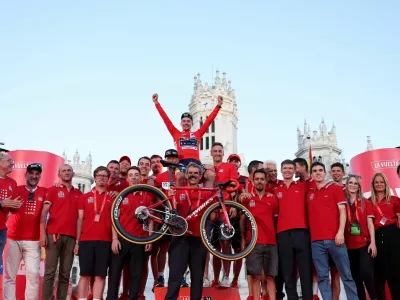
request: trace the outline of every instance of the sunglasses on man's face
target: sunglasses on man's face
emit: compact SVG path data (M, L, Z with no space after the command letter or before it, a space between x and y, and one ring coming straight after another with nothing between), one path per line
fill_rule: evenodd
M34 201L34 192L30 192L28 196L28 202L33 203Z

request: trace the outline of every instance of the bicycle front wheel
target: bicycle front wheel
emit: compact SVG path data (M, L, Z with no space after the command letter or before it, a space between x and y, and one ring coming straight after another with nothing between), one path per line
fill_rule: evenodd
M170 227L163 222L171 217L171 205L164 193L157 188L153 186L145 184L138 184L126 188L118 195L112 205L111 216L112 224L119 236L132 243L139 244L148 244L156 241L162 237ZM154 204L149 207L140 207L134 212L132 212L132 218L140 219L140 222L143 223L143 229L150 234L146 236L136 236L127 231L122 225L119 218L121 206L125 198L132 194L137 193L147 193L146 197L152 197L154 200ZM149 224L152 219L154 226L153 231L149 232Z
M229 219L233 228L228 232L226 227L221 218L217 218L217 220L212 221L212 214L221 210L222 208L219 202L213 204L207 208L202 217L200 224L200 231L202 242L212 254L222 259L232 261L238 260L244 258L252 251L256 244L258 235L256 222L254 217L248 209L241 204L233 201L229 201L225 200L224 202L228 214L231 208L235 208L237 212L237 217ZM244 234L248 242L243 250L240 247L242 234ZM240 232L240 218L245 218L245 232ZM229 240L229 251L223 250L221 245L226 244ZM232 253L231 247L233 249L235 253Z

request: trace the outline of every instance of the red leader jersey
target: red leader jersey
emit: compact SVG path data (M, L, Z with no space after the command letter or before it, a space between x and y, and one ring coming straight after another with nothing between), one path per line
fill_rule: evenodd
M231 179L236 179L237 181L239 175L236 168L234 164L228 163L221 163L220 165L216 166L215 167L216 175L215 182L222 183L224 183ZM230 200L230 195L228 192L224 191L223 193L225 201L226 200Z
M0 200L5 200L3 199L9 198L13 199L17 197L17 184L15 180L7 176L3 177L0 177ZM0 230L7 229L6 224L8 213L8 209L4 209L0 208Z
M386 198L382 199L381 201L377 201L377 205L374 206L374 210L375 218L374 223L375 229L378 229L382 227L393 225L398 223L398 219L397 214L400 213L400 200L399 198L395 196L391 196L390 202L388 205L386 202ZM386 219L386 222L383 222L384 219Z
M277 197L279 206L279 215L277 229L277 233L293 229L308 229L307 210L306 203L307 185L303 182L293 181L288 188L283 181L274 189L275 196Z
M212 196L212 192L204 191L191 191L177 190L176 193L175 198L177 202L177 210L180 216L185 218L202 204ZM206 209L205 207L200 213L189 220L187 220L188 226L188 231L192 232L191 236L200 237L200 227L201 219Z
M339 229L339 225L340 217L338 205L345 204L347 203L341 187L333 183L328 183L319 189L312 186L307 194L307 203L311 237L311 241L326 240L334 240Z
M274 194L275 189L281 184L283 183L283 181L278 179L274 182L268 182L266 185L266 192L273 194Z
M357 249L366 246L370 239L367 220L369 218L375 218L373 205L370 201L365 199L361 202L358 198L351 206L349 205L346 206L347 214L345 234L345 240L347 249ZM351 235L350 226L351 223L356 224L359 223L361 230L361 235ZM357 219L356 221L355 216Z
M111 221L111 207L114 200L108 194L108 190L101 193L94 188L91 191L81 196L79 202L79 211L83 210L84 215L83 218L83 222L81 232L80 241L105 241L112 242ZM96 222L96 215L100 214L100 218Z
M186 159L190 158L195 159L200 161L200 157L199 153L200 143L201 139L206 132L209 127L216 117L221 107L216 106L212 112L205 121L203 125L198 130L194 132L188 131L179 131L173 124L166 113L158 102L155 106L163 120L168 130L173 138L180 160Z
M78 217L78 213L79 199L82 193L79 189L72 187L69 191L65 185L61 184L59 188L54 186L48 188L44 204L50 204L49 216L47 224L47 234L57 234L70 236L76 238L76 224Z
M11 213L7 222L7 237L12 240L21 241L19 240L38 241L40 237L40 222L42 209L45 198L47 192L45 188L41 187L36 187L32 192L34 193L33 198L29 199L30 191L24 186L17 186L17 195L24 201L21 207L17 210L11 210Z
M253 194L250 199L246 199L242 202L245 206L251 213L253 215L256 222L258 231L257 244L267 244L276 245L276 233L274 224L274 220L278 215L278 203L276 198L273 194L266 193L261 197L257 194ZM247 241L249 238L247 235Z

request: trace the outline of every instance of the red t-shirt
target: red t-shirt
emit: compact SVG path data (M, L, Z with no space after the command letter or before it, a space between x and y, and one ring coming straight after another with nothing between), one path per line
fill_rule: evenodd
M370 242L370 237L368 229L367 218L375 218L374 213L374 209L372 203L368 200L364 199L363 203L362 205L360 200L355 201L351 206L347 205L346 209L347 211L347 215L345 235L345 239L346 245L348 249L357 249L366 246L366 242L365 238ZM361 229L361 235L351 235L350 227L350 223L357 224L357 222L355 219L354 214L356 214L357 219ZM352 213L351 208L353 211Z
M279 215L277 229L277 233L288 230L293 229L307 229L308 227L307 215L306 200L306 184L302 182L293 181L288 188L282 180L281 183L275 189L274 193L278 200L279 206Z
M216 175L215 182L220 183L224 183L231 179L238 179L238 173L236 168L234 164L228 163L221 163L220 165L216 166L215 167ZM230 195L228 192L224 191L223 196L224 194L224 199L230 200Z
M160 188L161 188L163 192L166 196L168 195L168 191L170 187L170 178L169 173L167 170L156 177L154 184L155 187ZM176 181L176 177L174 172L171 173L173 173L172 175L173 183L177 182Z
M190 158L195 159L200 161L199 148L200 150L200 141L203 136L217 115L220 109L217 105L212 112L204 122L204 124L198 130L194 132L188 131L179 131L173 124L159 103L155 105L167 128L173 138L180 160Z
M338 205L347 203L341 187L335 184L327 183L321 189L311 188L307 194L307 203L311 237L311 241L326 240L334 240L339 229L339 221L340 217L339 212Z
M107 184L107 192L114 192L114 191L119 193L130 185L128 183L125 179L120 179L115 183L111 184Z
M257 224L258 233L257 244L267 244L276 245L276 234L274 224L274 217L278 217L278 204L277 199L275 196L265 193L261 198L257 195L253 195L252 198L243 200L243 204L247 207L254 217Z
M42 209L46 194L46 189L42 187L38 187L34 190L34 194L33 201L29 203L29 192L25 186L17 186L17 196L20 196L24 202L18 210L12 211L7 222L7 237L13 240L19 241L22 240L34 241L38 241L40 236L40 221Z
M377 206L374 206L374 212L375 218L374 223L375 229L381 228L381 227L393 225L398 223L398 218L396 214L400 212L400 200L399 198L395 196L391 196L390 203L386 205L386 200L385 198L380 201L379 202ZM385 224L383 225L380 223L382 219L382 217L386 218L387 220ZM369 200L371 199L370 197Z
M79 197L83 194L78 188L71 187L70 192L64 184L59 187L53 186L47 189L47 193L44 204L50 204L49 216L47 224L47 234L54 234L67 235L76 238L76 224L78 217L78 213Z
M189 191L177 190L175 196L177 203L177 211L181 217L185 218L202 204L212 196L212 192L202 191ZM206 209L206 207L195 216L189 220L187 220L188 226L188 231L192 231L192 236L200 237L200 225L202 216Z
M143 226L135 216L135 212L138 207L143 206L149 207L152 203L151 198L144 195L139 192L135 192L134 194L130 194L125 198L123 200L120 205L120 217L119 219L122 227L129 233L135 236L140 237L148 236L149 232L144 231Z
M79 210L83 210L84 214L82 227L80 241L110 241L110 243L112 239L111 224L111 208L113 200L106 192L100 193L94 188L89 192L81 196L79 202ZM95 222L96 213L101 214L99 222ZM96 202L97 210L95 213L95 200Z
M0 177L0 200L3 200L10 197L13 199L17 197L17 184L15 180L7 176L3 177L5 178ZM8 213L8 209L4 209L0 208L0 230L7 229L6 224Z
M273 194L274 194L275 189L281 184L283 183L283 181L278 179L277 178L276 182L268 182L266 185L266 192Z

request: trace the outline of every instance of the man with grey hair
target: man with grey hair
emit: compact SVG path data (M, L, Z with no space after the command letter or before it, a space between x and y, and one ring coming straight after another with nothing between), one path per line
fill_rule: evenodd
M6 241L6 236L7 230L6 223L8 214L10 209L17 209L21 206L23 202L17 194L17 184L15 180L7 176L7 175L11 173L14 165L14 162L10 155L3 151L0 154L0 254L2 255ZM3 274L3 262L1 258L0 274Z
M53 291L54 279L58 264L59 262L59 276L56 299L66 299L69 283L69 279L74 257L74 249L78 241L76 241L77 230L78 208L79 199L82 194L82 192L72 186L72 179L75 175L71 166L67 164L60 165L58 174L60 181L60 185L49 187L41 214L40 231L40 246L44 247L46 251L45 272L43 279L43 300L53 300ZM49 214L49 217L46 225L47 215Z

